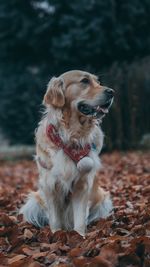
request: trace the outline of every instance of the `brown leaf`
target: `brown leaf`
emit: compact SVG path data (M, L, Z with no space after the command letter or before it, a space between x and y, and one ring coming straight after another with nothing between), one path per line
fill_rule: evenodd
M102 155L102 159L104 167L98 174L99 184L106 190L111 192L111 196L115 207L113 215L105 219L101 219L89 225L85 239L76 232L57 231L54 235L51 232L49 226L40 229L22 220L22 216L16 216L15 212L22 204L29 190L36 190L37 180L37 171L34 163L30 161L8 162L1 163L0 168L0 176L1 180L0 191L0 224L1 222L0 233L1 237L0 242L0 261L1 265L15 267L29 267L50 266L54 267L58 266L62 267L83 266L89 267L106 266L140 266L142 262L143 267L149 267L150 247L150 196L149 192L150 184L150 177L148 172L149 156L147 153L129 152L124 153L116 152ZM21 255L25 258L20 259L9 265L7 261Z
M51 253L54 252L58 251L60 246L62 246L62 243L59 241L54 243L49 244L43 243L40 245L41 249L41 251L50 251Z
M33 234L29 229L25 229L24 232L24 239L32 239L33 235Z
M59 248L60 251L64 252L68 252L70 249L70 247L65 245L60 245Z
M27 257L24 255L17 255L12 258L8 259L8 265L11 265L12 267L12 264L19 262L23 259Z
M117 265L118 259L117 252L116 252L118 249L118 244L116 244L114 242L114 244L110 246L108 243L108 246L103 246L100 252L100 256L104 259L111 263L111 267L115 267ZM119 249L120 251L120 246ZM115 246L117 245L117 247Z
M89 263L88 259L82 256L81 257L73 259L73 263L75 267L87 267L88 265L87 264Z
M14 224L13 218L12 220L7 214L1 212L0 215L0 226L10 226Z
M52 246L54 244L40 243L40 249L41 251L48 251L52 249ZM57 247L57 244L56 244ZM54 243L55 244L55 243Z
M67 233L65 231L61 230L57 231L56 231L53 236L52 241L55 242L61 241L62 243L66 243L67 241Z
M32 256L36 254L34 253L39 253L38 249L36 248L37 249L32 248L32 249L28 247L24 247L23 249L22 247L22 251L25 255L30 256Z
M83 242L85 239L80 234L75 231L71 231L67 233L67 241L69 245L71 248L75 247L81 243L79 242Z
M42 252L34 253L32 257L33 259L37 259L45 257L48 253L47 250L46 252Z
M44 266L39 263L34 261L35 262L30 263L27 267L39 267Z
M51 252L47 254L44 261L46 265L47 264L51 264L56 261L59 257L54 253L51 253Z
M70 250L69 255L70 257L75 258L73 257L78 257L82 255L84 251L84 249L82 248L76 247L78 248L74 248Z
M128 229L120 228L116 228L116 233L120 235L130 235L131 234L130 231L126 230Z
M40 230L39 234L37 236L38 241L41 243L41 242L44 243L49 243L50 239L52 236L52 231L51 233L50 228L51 227L47 226L41 229Z
M69 264L65 264L61 263L55 266L58 267L71 267L71 265Z
M100 256L96 256L96 257L92 259L90 265L89 263L89 267L112 267L111 263L107 260L103 258Z
M147 186L142 189L144 190L142 190L144 194L149 193L150 193L150 185L147 185Z

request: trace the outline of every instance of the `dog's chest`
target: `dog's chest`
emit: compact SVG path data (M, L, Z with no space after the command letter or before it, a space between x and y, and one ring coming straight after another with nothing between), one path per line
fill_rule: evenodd
M71 187L73 182L78 179L79 175L79 173L77 169L76 163L66 155L62 149L61 150L53 151L51 151L51 156L53 167L51 171L56 178L57 181L61 183L64 187L70 188Z

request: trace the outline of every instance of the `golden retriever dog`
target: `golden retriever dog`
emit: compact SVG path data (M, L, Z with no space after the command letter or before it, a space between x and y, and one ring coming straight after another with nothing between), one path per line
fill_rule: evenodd
M108 112L113 100L114 90L107 87L102 86L95 75L82 71L76 70L69 71L61 75L57 78L52 78L49 83L47 89L43 102L46 108L45 112L36 132L36 158L39 174L39 180L38 191L29 194L27 201L19 212L22 213L25 220L39 227L49 224L51 231L54 232L60 229L72 230L73 229L81 235L85 235L87 225L93 221L107 217L110 213L112 209L112 203L108 192L105 192L100 185L100 178L96 174L101 167L99 156L103 143L103 134L100 125L102 119Z

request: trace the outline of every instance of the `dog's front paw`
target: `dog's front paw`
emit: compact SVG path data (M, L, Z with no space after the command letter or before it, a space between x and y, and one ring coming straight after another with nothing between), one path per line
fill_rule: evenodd
M61 225L60 223L56 223L52 224L54 223L49 223L50 229L53 234L58 231L62 230Z
M86 173L90 172L92 169L94 164L93 160L89 157L84 157L84 158L80 160L77 164L77 168L79 171L79 172L83 174Z
M85 238L85 233L86 235L85 228L81 227L79 228L74 228L74 232L75 231L84 238Z
M54 235L54 233L62 230L61 228L50 228L51 231Z

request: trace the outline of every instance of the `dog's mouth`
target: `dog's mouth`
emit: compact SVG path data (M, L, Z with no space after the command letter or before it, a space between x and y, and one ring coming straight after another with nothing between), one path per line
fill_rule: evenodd
M101 105L95 105L95 106L88 104L83 101L79 102L78 105L78 110L83 114L87 116L91 116L95 118L100 118L107 114L108 113L113 101L113 99L111 99L109 100L103 104Z

